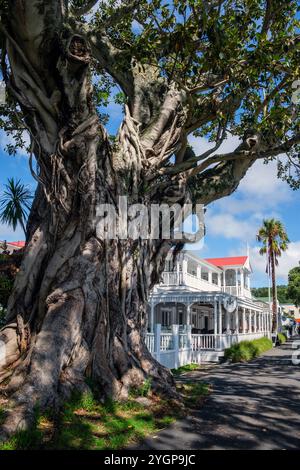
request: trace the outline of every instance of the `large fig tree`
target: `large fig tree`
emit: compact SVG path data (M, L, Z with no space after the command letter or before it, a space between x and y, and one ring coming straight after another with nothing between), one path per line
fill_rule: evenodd
M300 141L296 81L299 76L299 29L297 1L245 0L139 0L135 1L2 0L0 34L2 76L7 88L6 105L1 106L1 127L15 136L17 146L23 144L23 131L30 135L29 164L38 185L27 227L27 246L8 306L7 323L1 332L6 354L1 356L0 375L3 390L10 398L12 407L2 431L7 434L31 424L35 407L57 406L74 389L84 389L87 377L92 379L100 394L117 398L125 398L130 387L138 385L150 376L155 388L172 393L172 375L151 357L144 343L147 298L152 286L157 283L168 251L180 252L182 240L159 238L102 238L97 234L98 208L103 204L113 204L119 215L118 196L127 196L129 203L149 204L200 203L206 205L233 192L250 167L259 159L270 160L286 154L278 163L279 174L297 188L298 182ZM111 91L122 104L124 113L119 131L112 137L106 132L103 108ZM190 134L211 141L211 150L195 154L188 144ZM240 146L225 154L217 150L229 135L240 136Z

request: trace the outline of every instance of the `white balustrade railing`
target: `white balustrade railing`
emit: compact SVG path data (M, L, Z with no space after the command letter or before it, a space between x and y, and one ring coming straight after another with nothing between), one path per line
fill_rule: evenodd
M249 298L251 299L252 297L251 290L245 287L244 288L240 286L222 286L222 291L228 294L235 296L239 296Z
M148 333L145 339L146 345L150 353L154 353L155 351L155 338L154 333Z
M184 349L189 347L189 341L188 334L179 334L179 349Z
M214 283L210 282L206 279L200 278L190 273L176 272L168 272L166 271L162 273L162 280L161 285L168 286L177 286L182 285L197 289L197 290L210 291L220 291L221 287Z
M216 335L212 334L192 334L192 347L193 351L197 351L203 349L210 349L214 350L216 347Z
M174 349L173 348L173 334L171 333L162 333L160 337L160 351L165 351Z
M180 272L163 272L162 275L162 284L168 286L174 286L181 285L182 283L182 273Z
M236 287L237 286L223 286L222 288L223 292L227 293L234 296L238 296L241 295L241 290L240 286Z
M146 345L150 353L160 362L167 367L174 368L193 362L201 362L202 353L207 354L213 351L218 352L223 351L230 346L243 340L250 340L257 339L263 336L268 336L268 333L262 331L258 332L219 334L191 334L191 326L187 326L185 332L176 325L172 325L172 332L161 331L161 325L155 325L155 329L154 333L147 333L145 340Z

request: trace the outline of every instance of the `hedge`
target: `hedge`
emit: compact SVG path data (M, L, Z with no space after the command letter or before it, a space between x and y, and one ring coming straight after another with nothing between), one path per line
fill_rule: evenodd
M225 349L224 356L225 359L234 363L239 362L245 362L255 358L262 354L264 352L272 348L272 341L265 337L261 338L250 341L245 340L240 342L233 345L229 348Z

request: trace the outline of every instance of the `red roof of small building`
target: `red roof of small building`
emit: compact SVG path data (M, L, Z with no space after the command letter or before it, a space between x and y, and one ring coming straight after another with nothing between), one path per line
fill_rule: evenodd
M212 258L208 258L204 260L208 262L218 267L220 267L234 265L243 265L247 262L248 256L239 256L237 257L232 257Z
M18 241L16 242L6 242L8 246L9 245L10 245L22 248L23 247L25 246L25 241Z

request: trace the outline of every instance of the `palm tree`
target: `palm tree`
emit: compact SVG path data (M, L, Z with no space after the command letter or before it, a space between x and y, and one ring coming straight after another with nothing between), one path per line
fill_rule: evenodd
M271 272L272 286L272 311L273 315L272 328L272 332L277 332L278 325L277 324L277 299L276 276L276 267L279 263L278 259L283 252L287 250L289 241L284 225L278 220L273 219L263 220L263 225L259 230L257 236L257 240L263 244L262 248L260 249L259 254L267 256L267 267L266 272L270 275Z
M31 206L32 194L28 187L21 183L20 180L15 181L14 178L10 178L5 186L5 190L2 195L0 199L0 222L10 225L13 229L15 231L18 224L20 224L26 237L26 223L27 219Z

